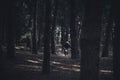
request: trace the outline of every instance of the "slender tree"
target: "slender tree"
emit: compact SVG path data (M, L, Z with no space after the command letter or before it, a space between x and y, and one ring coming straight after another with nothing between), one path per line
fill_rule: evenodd
M61 12L60 18L61 22L60 20L61 24L60 22L61 28L61 40L62 48L63 50L63 45L67 42L65 41L70 41L70 36L69 38L70 30L70 26L69 28L70 24L70 11L69 7L70 9L69 5L70 7L69 1L63 1L61 0L61 4L59 5L61 5L60 10L61 8L60 12Z
M71 44L71 58L73 59L77 58L79 53L78 54L78 50L77 41L78 43L77 38L77 33L76 20L76 5L75 7L76 3L76 0L71 0L70 11L71 9L71 17L70 26L70 30Z
M2 34L0 34L0 56L1 58L2 50L2 46L1 48L2 43L1 45L2 39ZM3 16L1 12L0 14L0 32L2 32L2 16ZM2 10L3 6L4 5L0 4L0 11L4 11ZM0 3L1 3L1 2L0 1Z
M42 50L42 49L43 45L42 47L43 42L43 38L44 28L44 24L45 20L44 22L45 12L45 8L44 10L45 6L43 5L45 5L44 1L45 2L44 0L39 0L38 11L38 22L37 20L38 24L37 26L39 27L37 27L38 31L38 37L37 46L39 47L36 47L40 50Z
M49 74L50 72L50 35L51 21L51 1L49 0L45 0L45 5L46 9L45 16L45 23L44 36L44 56L43 59L44 57L43 61L42 72L44 74Z
M114 28L113 41L113 68L114 72L113 77L114 75L114 80L120 80L120 74L119 76L120 72L120 60L119 62L120 58L120 15L119 8L120 6L118 1L116 0L112 0L112 4L113 8L112 7L114 19L114 25L115 23Z
M81 47L81 65L80 80L98 80L99 78L99 59L100 39L101 23L101 0L95 1L97 0L85 0L85 11L83 24L82 28L82 32L80 41Z
M113 19L112 14L113 16L112 8L110 8L109 15L107 19L107 23L108 23L106 27L105 34L105 39L103 49L102 57L108 57L109 53L109 47L111 43L110 44L111 40L112 34L111 36L113 24ZM112 7L112 6L111 5L111 7Z
M34 10L33 14L34 12L33 17L33 27L32 40L32 52L33 54L37 54L37 0L34 0Z
M58 0L54 0L54 4L53 17L53 21L52 19L53 23L52 21L51 34L51 52L52 54L56 54L55 39L55 35L56 23L57 16L58 4Z
M15 55L15 22L14 24L15 18L15 0L9 1L9 0L5 3L7 3L7 26L6 24L7 28L7 58L10 59L14 59Z

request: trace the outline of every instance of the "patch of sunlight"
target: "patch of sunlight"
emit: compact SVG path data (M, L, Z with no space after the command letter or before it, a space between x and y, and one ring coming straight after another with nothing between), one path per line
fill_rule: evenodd
M80 67L80 65L71 65L74 67Z
M53 61L50 63L57 64L62 64L59 62Z
M68 68L61 66L62 67L58 67L64 70L72 71L79 72L81 70L77 68Z
M42 62L43 60L42 59L38 59L38 61Z
M64 70L71 70L71 68L66 68L62 66L60 67L58 67Z
M40 67L41 66L33 65L17 65L16 68L32 68L39 69Z
M60 56L64 56L66 55L60 52L58 52L57 55Z
M81 70L77 68L72 68L73 71L79 72Z
M40 62L32 60L27 60L27 62L36 63L40 63Z
M26 47L22 46L17 46L14 48L19 50L20 49L24 49Z
M112 73L114 71L110 70L100 70L101 73Z
M65 54L61 52L59 52L58 51L57 56L65 58L70 58L71 55L69 54L65 56Z
M60 49L59 47L58 51L62 51L61 47Z

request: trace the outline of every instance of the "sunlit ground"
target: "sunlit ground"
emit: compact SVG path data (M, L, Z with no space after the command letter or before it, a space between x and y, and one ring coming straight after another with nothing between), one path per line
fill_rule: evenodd
M79 58L78 60L73 60L69 57L71 57L70 52L69 53L67 56L64 55L60 47L57 51L58 52L57 55L52 55L51 53L51 59L50 64L51 72L50 74L55 78L51 78L51 80L75 80L79 80L80 70L80 62ZM15 72L16 74L18 70L19 72L20 70L22 74L20 75L24 75L25 70L27 72L26 75L26 76L30 76L28 74L32 74L34 72L37 74L30 75L32 76L30 77L35 76L35 78L37 77L38 79L25 79L27 80L50 80L48 76L47 77L41 76L39 75L42 70L43 57L43 53L39 52L38 55L31 54L31 52L27 51L21 51L21 50L17 53L19 58L21 55L23 58L18 59L18 63L16 60L17 64L14 67L17 71ZM100 64L102 63L102 65L99 71L101 76L102 73L102 77L104 75L106 75L104 76L109 75L108 77L111 77L111 75L113 72L114 71L110 70L111 66L108 70L107 68L109 67L110 61L107 62L108 58L104 58ZM110 80L112 79L107 79L103 77L102 78L101 80ZM24 80L24 79L20 79L23 80ZM36 73L37 71L38 73ZM38 74L39 76L37 76ZM103 68L104 67L106 68ZM56 78L57 76L57 79Z
M73 63L75 64L67 64L63 62L65 61L60 62L56 61L51 61L51 66L53 67L53 71L57 71L60 70L63 71L61 70L66 71L72 71L79 72L80 70L80 65L78 64ZM16 68L25 69L29 69L35 71L41 71L41 68L43 67L39 66L41 64L42 66L42 61L44 61L39 59L37 60L32 60L28 59L27 61L26 59L27 64L20 64L16 65L15 69ZM58 70L56 70L57 68Z

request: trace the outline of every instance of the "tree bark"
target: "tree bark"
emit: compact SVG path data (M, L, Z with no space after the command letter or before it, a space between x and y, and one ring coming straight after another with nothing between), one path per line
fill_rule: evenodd
M8 3L7 8L7 12L8 10L7 15L7 19L8 17L7 24L7 59L11 59L9 60L14 59L15 55L15 23L14 25L15 17L15 9L14 2L16 0L5 2Z
M49 74L50 72L50 35L51 21L51 1L49 0L45 0L46 11L45 14L45 24L44 37L44 55L43 60L42 73L45 74Z
M78 52L77 39L77 32L76 28L77 30L76 26L75 22L76 24L76 19L75 21L76 17L76 5L75 7L76 3L76 0L71 0L71 6L70 4L71 8L70 6L71 11L71 15L70 26L70 30L71 44L71 58L73 59L77 58L79 53Z
M32 52L33 54L37 54L37 13L36 15L37 11L37 0L34 0L34 10L33 14L34 12L33 17L33 27L32 40Z
M82 32L80 41L81 53L81 65L80 80L98 80L99 78L99 55L100 45L100 41L101 25L101 1L99 0L100 1L92 0L86 0L85 7L85 12L83 24L82 28Z
M39 23L37 29L38 27L38 35L37 48L40 50L38 51L42 51L42 46L43 48L42 42L43 44L43 39L44 25L44 15L45 17L44 13L45 15L44 7L45 3L44 5L44 0L40 0L39 3L38 10L39 8L38 14L39 18L38 16L38 21L37 22Z
M53 23L52 21L53 25L52 23L51 36L51 52L52 54L56 54L56 50L55 41L55 35L56 23L57 15L58 5L58 1L56 0L54 0L55 7L53 13L54 17L53 15Z
M103 49L102 53L103 51L102 56L103 57L108 57L109 55L109 47L111 43L110 44L111 40L112 34L111 36L113 24L113 20L112 13L113 15L112 11L112 7L110 10L110 13L107 20L108 24L106 28L105 35L105 39Z
M114 21L115 25L114 26L113 41L113 69L114 71L113 78L114 76L113 80L120 80L120 14L119 10L120 4L119 6L119 1L115 0L112 0L113 11Z

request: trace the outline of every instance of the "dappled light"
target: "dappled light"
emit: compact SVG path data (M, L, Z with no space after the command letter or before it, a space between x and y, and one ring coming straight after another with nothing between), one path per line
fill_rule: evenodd
M62 64L60 62L52 61L53 64Z
M74 71L79 72L81 70L77 68L69 68L61 66L59 68L63 70L70 71Z
M112 73L114 71L110 70L100 70L100 72L105 73Z
M51 66L56 67L54 68L59 70L62 71L72 71L79 72L80 70L80 66L78 65L75 66L71 64L67 64L61 63L62 64L58 63L60 64L58 65L55 64ZM77 67L76 68L76 66L77 66ZM54 69L53 68L53 70L54 70ZM56 70L56 71L57 71L58 70Z
M113 74L113 71L111 70L100 70L100 73L103 74Z
M61 66L59 68L63 70L70 71L74 71L79 72L81 70L78 68L71 67L73 68L71 68L67 67L69 68Z
M0 80L120 80L120 59L120 19L119 2L116 0L0 0L0 73L1 75Z
M27 60L27 62L35 63L39 64L37 63L41 63L40 62L32 60Z
M41 67L36 65L18 65L14 68L25 69L33 70L34 72L34 70L39 71L40 71Z
M80 68L80 65L73 65L71 66L76 67Z

